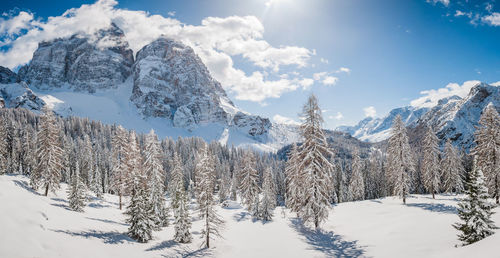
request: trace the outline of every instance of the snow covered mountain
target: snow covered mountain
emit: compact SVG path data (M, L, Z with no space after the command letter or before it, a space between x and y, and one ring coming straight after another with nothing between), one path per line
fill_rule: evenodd
M339 127L338 130L350 133L353 136L365 141L374 142L385 140L389 137L393 118L400 113L407 126L414 128L422 124L428 124L434 129L441 140L450 139L467 150L473 146L475 126L477 126L482 110L489 104L494 105L499 112L500 110L500 85L496 84L489 85L489 84L479 82L471 88L469 93L465 97L453 96L439 100L435 106L431 107L415 107L411 106L394 109L386 116L382 118L368 118L361 121L356 126L346 127Z
M118 123L130 129L146 132L153 128L161 137L199 136L208 141L216 140L224 144L233 144L237 146L248 145L267 151L274 151L298 138L297 129L289 126L271 123L269 119L249 114L237 108L229 98L220 84L210 74L208 70L192 48L174 39L160 38L145 46L134 56L125 39L123 31L112 23L108 29L101 30L92 35L77 34L67 38L62 38L40 43L30 63L20 68L17 75L6 68L0 70L1 83L17 84L16 88L25 89L30 97L38 105L30 105L30 109L40 109L44 104L48 105L61 115L67 116L71 115L86 117L108 123ZM4 98L12 99L14 98L3 92ZM23 106L15 104L6 107Z

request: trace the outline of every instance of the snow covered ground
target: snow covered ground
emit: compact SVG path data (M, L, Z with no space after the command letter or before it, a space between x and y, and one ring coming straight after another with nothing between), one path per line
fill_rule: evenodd
M27 177L15 175L1 175L0 180L0 257L200 257L204 256L223 257L500 257L500 229L494 235L467 247L453 247L458 243L455 229L450 225L457 221L456 210L457 196L438 195L435 200L426 195L420 195L409 198L407 206L402 205L400 200L392 197L383 199L346 203L335 206L331 212L328 220L318 232L302 226L294 215L280 207L275 210L274 221L266 223L253 220L244 209L235 203L227 208L219 208L219 212L225 220L225 226L222 232L224 238L215 240L211 249L202 249L200 235L202 225L195 213L191 213L193 220L192 230L194 241L190 244L179 244L173 241L173 224L159 232L155 232L153 240L145 244L138 243L126 236L127 226L124 222L125 217L117 207L117 197L106 194L104 200L93 199L85 209L85 213L72 212L67 208L66 185L62 184L61 190L46 197L30 190ZM493 220L500 226L500 211L497 207Z

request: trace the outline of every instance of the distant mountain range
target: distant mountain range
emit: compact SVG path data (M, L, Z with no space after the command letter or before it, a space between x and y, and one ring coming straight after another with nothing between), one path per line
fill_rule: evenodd
M361 121L356 126L346 126L338 127L337 130L348 133L361 140L369 142L377 142L385 140L390 136L390 130L393 120L397 115L401 115L407 126L413 128L426 124L431 126L443 143L448 138L452 140L455 144L463 147L467 150L473 146L474 142L474 132L479 120L482 110L491 103L500 113L500 84L494 84L490 85L482 82L477 82L471 89L467 96L463 97L455 96L444 98L438 101L436 105L423 107L408 106L391 110L388 115L380 118L375 118L369 117Z

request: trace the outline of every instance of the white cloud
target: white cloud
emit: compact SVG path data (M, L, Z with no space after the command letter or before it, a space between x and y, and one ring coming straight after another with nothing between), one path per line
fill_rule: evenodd
M330 63L329 62L329 60L324 58L320 58L320 62L326 64Z
M489 85L496 86L500 86L500 81L496 82Z
M470 18L472 18L472 12L465 12L458 10L456 10L456 13L454 15L455 17L466 16Z
M176 15L176 12L174 11L170 11L167 13L169 17L170 15L172 17Z
M314 73L313 75L313 79L317 81L321 80L323 77L327 75L327 72L317 72L319 73Z
M299 84L304 88L302 89L307 89L314 84L314 80L309 78L305 78L301 80L300 79Z
M323 79L322 83L325 85L335 85L337 83L338 79L339 78L331 76L327 76Z
M340 112L336 112L338 113L334 116L330 116L327 118L331 119L340 120L344 118L343 114Z
M435 4L438 3L444 4L442 5L447 6L450 4L450 0L427 0L427 2Z
M291 125L300 125L300 123L288 117L282 116L278 114L277 113L274 117L273 115L273 121L276 121L274 122L284 124Z
M421 94L425 96L423 96L410 102L413 107L432 107L436 105L440 99L450 97L455 95L463 98L469 93L471 88L481 82L478 81L466 81L461 85L454 83L449 83L446 87L435 90L434 89L430 90L422 91Z
M170 37L184 42L192 47L206 65L214 78L221 82L222 86L227 90L236 94L236 99L254 101L262 101L267 98L277 98L283 93L295 90L300 87L306 88L311 85L311 79L286 78L268 79L268 72L278 72L281 66L288 65L294 65L300 68L306 66L311 56L315 55L315 51L295 46L285 46L273 47L263 39L264 27L258 18L253 16L208 17L202 20L199 26L185 24L173 18L150 14L142 11L134 11L116 8L117 2L113 0L100 0L93 4L70 9L60 16L50 17L44 22L33 19L33 15L22 11L15 17L0 20L0 33L16 34L22 30L26 31L14 39L5 39L0 44L7 46L7 50L0 52L0 64L12 68L27 63L40 42L70 36L76 33L91 35L100 29L108 27L112 21L124 31L126 39L134 52L161 36ZM249 75L234 66L232 56L240 55L254 65L265 70L253 72Z
M482 20L484 22L490 25L495 26L500 26L500 13L496 12L495 12L491 14L483 17Z
M366 117L375 117L376 115L376 111L375 107L371 106L367 107L366 106L363 110L365 114Z
M340 67L336 72L337 73L349 73L352 71L348 68L344 67Z

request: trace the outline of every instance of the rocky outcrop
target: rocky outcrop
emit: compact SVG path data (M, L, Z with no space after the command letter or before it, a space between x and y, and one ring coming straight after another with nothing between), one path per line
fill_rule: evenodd
M45 103L42 99L37 96L24 82L19 82L21 83L0 84L0 108L24 108L30 110L37 111L41 111Z
M80 91L95 92L96 89L111 88L115 87L124 81L131 73L131 67L133 63L133 54L124 38L123 31L113 24L110 28L99 31L93 35L82 35L78 34L68 38L56 39L52 41L39 43L38 49L34 52L33 57L30 63L19 70L19 76L21 80L26 81L29 85L42 89L58 88L67 85L75 90Z
M0 83L3 84L14 83L18 82L19 79L16 73L13 72L9 69L5 67L0 66Z

